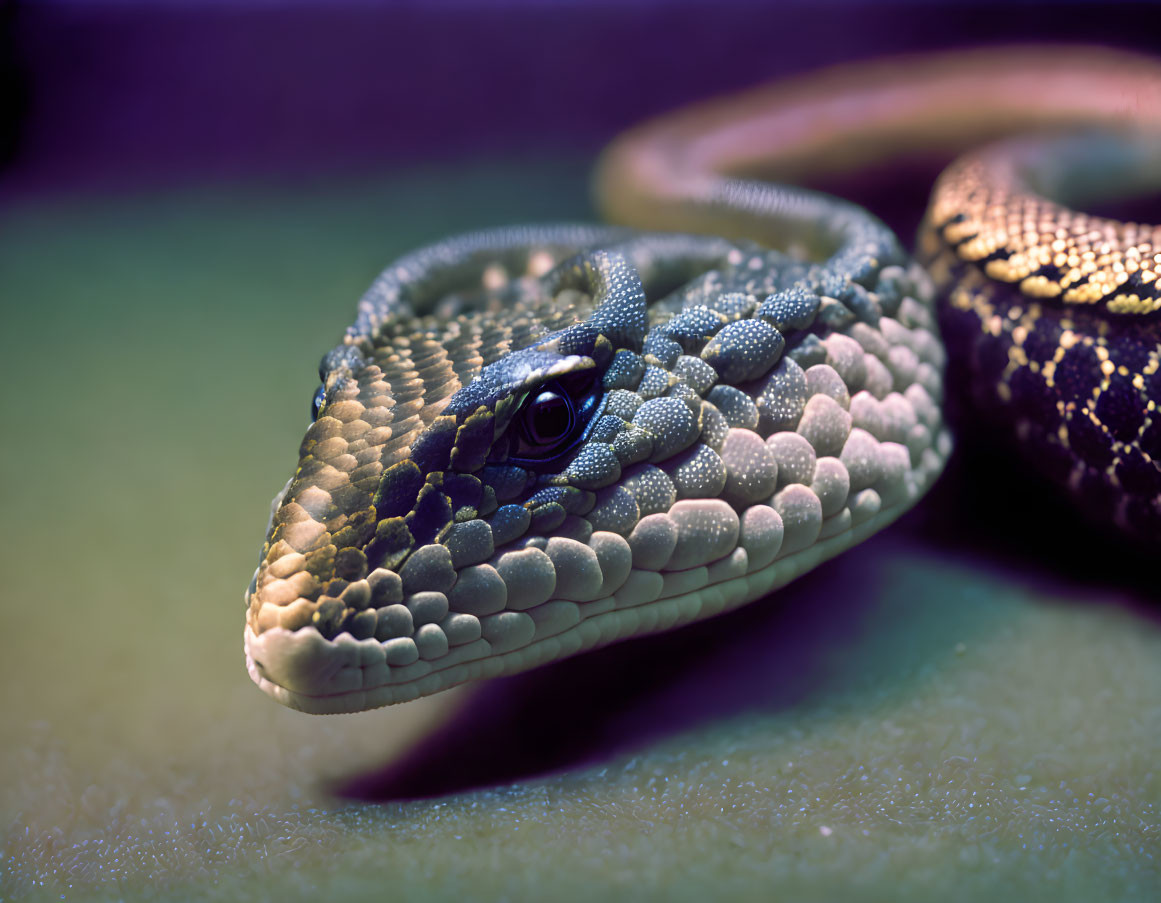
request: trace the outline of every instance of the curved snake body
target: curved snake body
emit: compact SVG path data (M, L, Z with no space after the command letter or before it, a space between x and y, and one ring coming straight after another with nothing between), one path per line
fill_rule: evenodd
M1067 487L1089 518L1114 523L1137 541L1154 545L1161 541L1161 275L1161 227L1119 222L1072 211L1032 193L1023 172L1036 160L1057 160L1059 169L1051 177L1040 171L1040 183L1054 196L1077 194L1077 184L1093 181L1092 165L1114 170L1122 183L1161 182L1161 136L1159 132L1140 141L1096 136L1007 144L957 162L942 175L920 239L918 253L939 286L941 334L952 362L951 378L963 387L975 417L1012 436L1021 453L1052 481ZM978 189L984 168L991 174L987 194ZM1005 244L987 237L1009 235Z
M936 334L933 281L874 217L848 202L738 176L728 130L755 126L749 101L740 120L726 105L656 123L628 136L606 155L600 186L615 218L711 234L683 235L571 226L496 230L450 240L399 260L371 286L344 341L323 359L321 407L303 442L296 474L275 501L262 557L247 596L246 652L251 677L280 702L311 712L354 711L414 698L472 679L517 671L614 640L673 627L753 600L879 530L917 500L941 472L952 446L942 416L944 349ZM1065 382L1073 347L1088 346L1108 384L1048 417L1061 447L1071 451L1072 421L1096 412L1120 430L1101 473L1120 522L1148 529L1156 512L1156 318L1157 233L1107 225L1137 256L1135 275L1123 280L1110 260L1064 285L1072 270L1040 262L1039 229L999 242L1003 217L1034 208L1056 228L1073 222L996 167L967 162L940 183L921 248L949 311L943 319L981 394L1023 405L1027 371L1049 388ZM1110 289L1059 308L1047 297L1097 283L1107 269ZM1090 229L1060 252L1086 266ZM1146 142L1132 171L1149 173L1154 147ZM1064 356L1047 368L1042 328ZM788 160L820 131L784 143ZM774 100L765 111L826 108Z

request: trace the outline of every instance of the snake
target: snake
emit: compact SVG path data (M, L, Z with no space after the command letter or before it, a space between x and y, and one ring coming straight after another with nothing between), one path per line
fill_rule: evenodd
M663 115L618 137L598 161L595 194L610 225L568 224L496 228L454 237L408 254L386 268L359 301L355 322L319 365L320 382L295 472L273 501L259 564L247 589L244 645L249 676L271 697L305 713L354 712L415 699L470 681L519 672L613 642L676 628L755 601L882 530L919 501L942 473L954 446L944 399L967 398L974 412L963 429L999 431L1084 512L1134 542L1161 542L1161 228L1082 212L1084 204L1140 194L1161 184L1161 64L1146 57L1095 48L1023 47L923 55L840 66ZM968 149L936 181L913 256L878 217L851 202L793 185L810 175L890 159L899 149L950 154Z

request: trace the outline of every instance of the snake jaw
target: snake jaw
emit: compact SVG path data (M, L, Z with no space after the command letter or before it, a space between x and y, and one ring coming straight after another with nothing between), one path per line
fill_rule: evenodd
M834 280L830 271L769 252L708 238L620 234L606 248L569 260L521 291L521 307L495 304L498 282L453 318L411 314L382 320L355 360L346 353L333 356L343 371L303 442L299 468L276 509L249 604L245 641L249 673L258 685L286 705L312 712L354 711L411 699L475 678L517 671L601 644L701 618L754 599L882 527L912 503L940 472L950 447L939 413L942 355L933 334L928 285L920 276L889 265L877 268L865 285ZM540 460L513 457L509 436L530 397L547 383L560 391L600 392L577 425L579 440Z

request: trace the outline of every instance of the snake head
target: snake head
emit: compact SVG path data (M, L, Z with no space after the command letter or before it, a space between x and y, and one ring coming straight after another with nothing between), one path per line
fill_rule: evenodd
M640 278L621 256L598 251L570 259L538 280L529 277L465 302L457 317L403 313L386 318L368 335L354 335L324 358L312 425L302 443L297 471L274 505L259 568L248 593L247 650L251 675L284 703L310 710L351 710L419 695L435 661L441 671L521 645L534 627L527 610L547 600L557 581L542 538L595 508L595 492L620 477L620 463L611 445L615 432L635 435L634 458L646 453L647 437L604 412L607 380L614 386L644 338L645 300ZM476 291L495 275L485 267L464 280ZM543 269L547 250L529 249L528 262ZM597 573L595 551L575 541L587 554L581 565ZM628 570L628 547L620 540L618 566Z
M415 698L473 679L518 671L612 640L703 617L766 592L893 517L939 472L946 449L938 453L938 348L923 322L896 323L875 348L884 355L892 343L919 347L906 376L909 418L886 428L878 399L866 390L863 409L884 441L852 426L851 399L867 381L885 399L894 382L885 365L845 333L887 320L880 307L908 309L900 267L884 268L876 296L783 256L711 238L606 235L602 249L577 249L578 242L531 240L515 251L505 233L485 233L428 249L388 269L344 343L324 357L319 414L304 438L295 475L276 500L258 570L247 594L246 652L251 678L281 702L311 712L355 711ZM853 478L838 458L849 443ZM818 294L811 286L848 297L847 303ZM912 298L912 320L925 313Z

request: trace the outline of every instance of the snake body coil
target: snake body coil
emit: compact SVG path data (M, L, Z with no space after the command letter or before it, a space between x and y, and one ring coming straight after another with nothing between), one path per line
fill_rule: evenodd
M1059 167L1050 180L1042 169L1038 178L1057 197L1115 172L1123 184L1135 180L1161 182L1161 133L1135 140L1089 136L1078 139L1010 143L958 161L941 177L920 238L919 253L939 287L941 332L952 362L951 375L970 398L975 416L1011 434L1026 458L1052 480L1068 488L1089 517L1114 523L1141 542L1161 543L1161 247L1161 227L1121 222L1075 212L1033 193L1027 175L1036 160L1076 161Z
M246 652L251 677L287 705L313 712L354 711L414 698L472 679L520 670L604 643L697 620L757 598L882 528L917 500L940 474L952 446L942 418L944 351L936 332L933 278L906 257L890 230L853 204L744 177L758 150L730 136L763 125L750 98L648 124L607 153L598 186L615 219L704 234L684 235L572 226L495 230L451 240L405 257L386 270L361 301L357 321L319 367L323 385L295 474L275 501L260 564L247 595ZM920 248L946 304L945 319L977 393L1044 414L1055 387L1066 385L1074 396L1041 423L1035 441L1064 448L1070 476L1080 460L1100 477L1111 515L1147 531L1157 515L1157 266L1158 232L1084 219L1041 200L1023 181L1011 150L1000 165L968 161L942 180ZM765 149L762 161L792 160L828 132L808 120L844 94L824 78L782 98L763 96L765 122L792 121L800 131ZM858 125L884 147L915 123L892 102ZM1072 424L1094 417L1117 432L1103 452L1075 453ZM1100 145L1133 154L1130 171L1150 178L1156 145L1121 140ZM1087 346L1103 379L1096 387L1064 376L1078 369L1071 350ZM1147 85L1148 64L1123 60L1109 71ZM1093 169L1087 151L1076 165L1059 165L1058 182ZM928 86L956 86L959 61ZM1120 242L1113 253L1091 237L1104 228ZM1029 160L1068 158L1040 148ZM881 77L878 98L901 81ZM869 84L847 73L836 85Z

